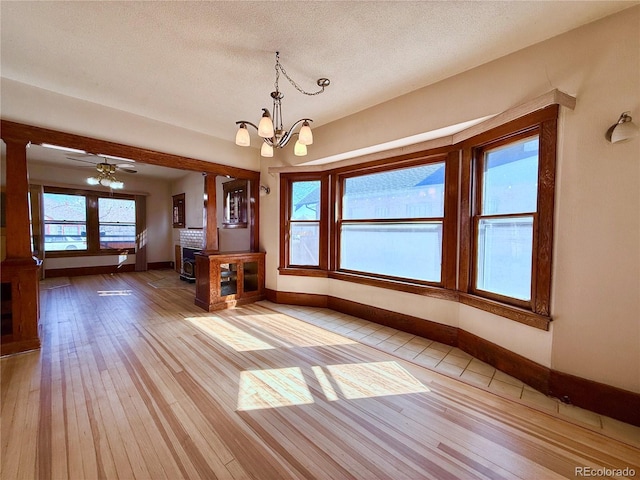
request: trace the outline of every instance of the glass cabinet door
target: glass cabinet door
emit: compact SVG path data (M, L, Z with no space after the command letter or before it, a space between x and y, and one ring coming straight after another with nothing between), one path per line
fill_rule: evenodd
M232 295L237 294L237 272L238 267L237 263L224 263L220 265L220 296Z

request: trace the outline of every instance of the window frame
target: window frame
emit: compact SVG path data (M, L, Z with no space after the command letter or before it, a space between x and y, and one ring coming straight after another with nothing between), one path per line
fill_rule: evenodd
M555 194L555 182L557 139L557 121L559 106L554 104L497 127L465 141L462 145L463 159L461 184L462 188L460 224L460 256L459 279L460 301L478 308L540 328L547 329L550 315L553 233ZM533 215L533 233L531 287L531 300L525 301L478 289L474 282L477 265L477 222L481 211L484 152L537 134L539 139L537 208Z
M479 224L482 219L489 219L527 217L531 217L533 225L532 240L532 272L535 263L536 254L538 221L538 210L531 212L523 212L504 214L483 214L483 194L485 171L486 155L487 151L507 146L525 139L537 136L540 147L540 132L538 126L530 129L526 129L516 134L488 143L473 149L474 163L472 167L475 171L476 184L472 185L473 195L472 222L472 238L471 283L469 287L469 293L519 307L530 309L533 297L532 291L530 300L523 300L489 291L480 289L477 284L479 237ZM531 284L531 290L533 290L534 274L532 273ZM540 174L538 164L538 180Z
M442 288L447 284L448 277L446 273L448 266L445 259L450 257L445 250L451 246L451 229L456 225L446 221L447 211L451 209L452 196L448 194L447 179L451 175L449 171L453 162L449 161L447 152L426 156L422 155L400 163L390 162L382 165L376 164L355 168L351 168L335 174L335 216L332 222L333 230L331 235L334 248L332 270L338 274L344 274L357 277L375 279L382 281L407 283L408 284ZM347 269L340 266L342 225L346 224L371 223L381 224L388 223L424 223L433 221L442 221L442 232L440 281L438 282L399 277L370 272L365 272ZM401 170L429 165L436 163L444 163L445 173L444 186L443 213L441 217L437 217L390 219L342 219L342 213L345 185L346 180L367 175Z
M43 190L43 194L49 193L58 194L84 196L86 205L86 214L87 250L72 250L46 251L45 255L47 258L114 255L126 253L131 254L136 253L136 248L101 248L100 244L98 202L98 198L112 198L130 200L135 202L136 210L140 207L139 206L135 195L121 193L103 192L79 189L71 189L62 187L44 186ZM139 228L136 214L136 237Z
M281 174L280 181L280 261L279 273L287 275L327 276L328 264L328 253L329 181L329 175L323 174L303 173L305 174ZM309 181L320 181L320 198L319 203L320 217L318 221L319 225L319 262L318 266L290 264L290 258L289 243L290 237L293 184L297 182L306 182Z

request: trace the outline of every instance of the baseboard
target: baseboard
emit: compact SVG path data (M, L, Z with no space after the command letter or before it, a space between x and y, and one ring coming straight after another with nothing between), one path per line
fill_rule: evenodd
M551 369L549 385L549 394L571 404L635 425L640 427L640 394L579 377L557 371Z
M328 297L324 295L290 292L283 292L270 289L265 289L266 299L274 303L305 306L323 308L328 308L328 302L327 304Z
M276 303L327 308L443 343L457 347L475 357L524 382L537 390L579 407L635 425L640 427L640 394L607 385L553 370L464 330L423 319L331 296L291 292L281 292L267 289L266 299Z
M550 369L522 356L489 341L461 329L458 329L458 348L468 353L478 359L493 366L498 369L520 380L541 392L548 393L549 389L549 385Z
M39 338L32 338L34 339L21 340L13 342L4 343L4 341L0 346L0 356L12 355L12 354L25 352L39 349L41 345Z
M327 305L330 309L354 316L380 324L437 341L452 346L457 346L457 328L441 324L416 317L395 312L335 297L328 297Z
M156 270L171 269L175 268L172 261L165 261L163 262L149 262L147 265L147 269L150 270Z
M127 272L131 272L135 271L135 264L127 264L123 265L111 265L87 267L61 268L59 269L45 269L45 278L49 278L67 276L80 276L89 275L106 274Z

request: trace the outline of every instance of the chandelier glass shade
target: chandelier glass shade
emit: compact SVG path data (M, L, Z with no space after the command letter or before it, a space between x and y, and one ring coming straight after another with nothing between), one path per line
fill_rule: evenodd
M86 180L89 185L99 185L113 189L120 189L124 188L124 183L116 179L115 174L116 166L105 162L96 164L96 167L98 174L87 178Z
M321 90L314 92L306 92L295 83L288 75L280 63L279 58L279 52L276 52L276 61L275 68L276 72L275 89L270 95L273 102L272 112L263 107L262 116L257 126L253 123L245 120L235 122L239 126L235 140L236 145L243 146L250 146L250 137L247 124L256 129L258 134L263 140L263 144L261 148L261 157L273 157L275 148L282 148L286 146L294 135L298 137L293 153L298 156L303 156L307 154L307 145L313 144L313 136L310 126L311 118L303 118L296 121L289 130L285 130L283 126L281 101L283 96L279 89L279 77L281 72L293 86L301 93L311 96L321 94L331 81L326 78L321 78L316 81ZM299 132L294 131L300 126Z

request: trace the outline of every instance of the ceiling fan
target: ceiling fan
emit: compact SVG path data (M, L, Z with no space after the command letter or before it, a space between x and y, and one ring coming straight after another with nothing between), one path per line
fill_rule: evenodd
M100 155L88 153L89 154L71 155L66 156L67 159L90 164L95 165L99 173L102 169L106 172L113 169L113 174L117 170L127 173L137 173L137 169L140 165L133 160L121 157L118 157L101 154ZM115 163L117 162L127 162L125 163ZM110 161L114 163L109 163Z
M137 173L137 171L134 160L124 158L105 155L87 154L83 154L76 156L67 156L66 159L87 163L94 165L98 173L86 179L87 183L91 185L99 185L113 189L120 189L124 188L124 183L115 178L115 172L120 171L128 173ZM128 163L109 163L109 160L116 161L123 161Z

